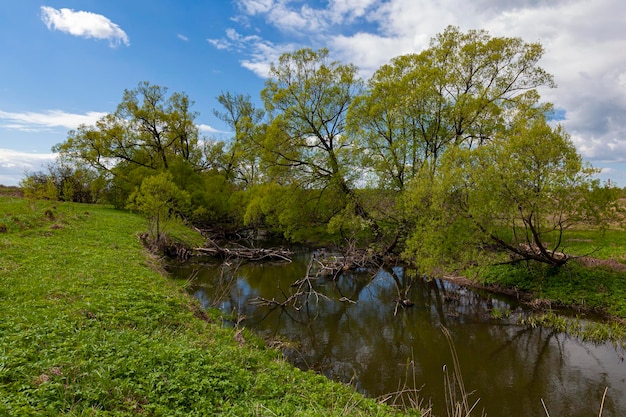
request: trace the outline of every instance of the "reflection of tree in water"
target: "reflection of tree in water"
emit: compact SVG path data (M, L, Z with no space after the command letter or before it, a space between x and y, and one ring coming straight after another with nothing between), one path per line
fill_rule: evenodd
M620 355L609 347L594 347L577 339L550 329L512 326L495 326L490 330L495 340L504 340L501 344L487 352L486 362L494 363L498 372L491 372L490 378L496 386L514 386L515 390L509 389L510 393L504 394L512 400L505 402L516 407L522 402L525 409L533 411L534 415L544 415L540 400L543 399L552 415L574 416L597 415L603 392L605 387L615 386L617 396L608 397L604 405L605 415L621 415L626 411L624 401L619 394L620 387L616 385L617 380L609 378L610 369L607 369L607 360L600 357L610 352L615 359ZM624 386L622 366L621 389L623 393ZM502 395L502 391L496 390L492 395ZM581 365L581 359L590 364ZM520 399L515 403L514 398Z
M424 398L432 398L436 410L443 416L443 364L451 365L450 351L438 326L445 325L453 336L468 391L475 390L481 406L492 416L545 415L540 402L543 398L552 415L597 415L604 387L611 386L605 406L605 415L625 414L626 403L621 394L626 393L625 364L621 361L618 368L609 364L620 356L547 329L517 326L517 317L523 312L514 302L459 287L449 282L410 276L400 268L370 273L344 273L336 279L320 279L313 281L314 289L330 298L303 304L300 309L261 307L251 302L259 297L282 299L289 296L292 283L306 274L307 258L286 265L244 264L225 272L213 266L214 277L198 277L195 293L200 300L210 299L210 305L220 306L226 311L246 318L244 324L271 338L286 339L296 343L287 344L286 354L298 367L316 370L334 379L352 383L362 392L375 396L396 390L406 374L408 363ZM396 301L401 294L415 304L409 308L396 310ZM511 318L496 320L490 313L492 309L512 312Z

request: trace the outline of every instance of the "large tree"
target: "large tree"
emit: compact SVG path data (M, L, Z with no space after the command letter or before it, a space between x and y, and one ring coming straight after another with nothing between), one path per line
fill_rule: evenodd
M503 125L505 115L520 104L528 101L538 87L553 87L552 77L537 65L544 49L537 43L526 43L518 38L493 37L483 30L473 30L463 33L456 27L451 26L432 39L429 48L418 54L410 54L398 57L380 68L369 81L367 92L356 100L350 112L350 130L361 138L362 155L377 175L381 187L401 191L425 163L435 171L440 156L448 147L461 145L476 146L491 140Z
M271 65L270 75L261 94L269 115L269 121L263 144L264 160L268 168L268 177L288 189L294 187L307 192L294 191L289 194L319 201L315 214L328 213L327 222L333 217L333 229L342 231L347 227L361 230L372 229L376 232L378 228L363 205L356 190L365 172L354 158L357 148L352 136L346 132L346 120L348 109L355 97L362 93L363 83L358 76L356 66L330 60L326 49L317 50L303 49L291 53L283 54L277 63ZM307 214L299 213L300 217Z
M270 76L261 95L271 118L265 142L266 158L275 167L274 172L283 174L288 181L309 188L325 188L332 185L337 186L346 194L350 194L354 177L351 157L352 143L351 138L345 134L347 110L354 97L361 93L362 81L358 78L356 67L329 60L328 52L325 48L318 51L304 49L291 53L283 54L277 63L271 66Z
M201 164L201 153L198 144L198 129L194 122L196 113L191 110L192 102L186 94L180 93L167 94L167 88L143 82L134 90L125 90L122 101L114 112L103 117L92 126L83 125L69 133L66 141L55 146L54 150L112 176L123 175L130 170L140 168L150 171L167 170L175 160L180 159L192 164Z
M426 272L443 265L465 265L487 260L500 262L530 260L557 266L565 264L569 258L564 242L564 236L568 229L577 225L596 226L604 224L615 216L618 210L616 189L602 187L594 177L598 171L583 163L568 135L560 126L552 127L545 118L550 106L520 108L507 124L507 128L479 147L457 146L447 150L436 173L424 172L413 182L408 197L409 207L415 211L415 227L407 244L406 255ZM510 258L502 258L503 253L508 254Z

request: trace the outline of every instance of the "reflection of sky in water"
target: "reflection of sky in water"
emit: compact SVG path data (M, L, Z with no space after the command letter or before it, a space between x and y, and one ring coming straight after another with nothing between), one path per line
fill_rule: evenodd
M443 364L451 365L450 350L438 326L445 325L452 334L468 389L476 391L489 416L544 416L540 398L545 400L551 414L572 417L597 414L604 387L610 387L604 415L626 415L626 365L621 354L610 346L595 346L546 329L517 326L517 319L526 312L513 300L462 288L450 282L408 278L401 267L375 273L345 273L335 281L323 279L313 281L316 290L328 295L333 301L311 302L299 310L261 307L252 302L259 297L282 301L296 290L289 285L301 277L307 265L255 264L238 269L235 276L206 272L193 292L204 307L214 305L223 311L247 316L243 324L269 337L282 337L296 342L294 349L286 354L298 365L315 369L334 379L353 383L359 390L374 396L395 391L411 365L410 382L423 387L422 396L433 398L440 411L437 415L446 415L438 401L442 398ZM396 299L406 297L416 305L410 308L397 308ZM494 318L494 311L505 316L500 319ZM210 300L219 294L223 296L220 300Z
M359 295L359 301L365 303L371 303L378 302L381 293L391 290L395 290L396 284L392 277L391 273L381 269L378 272L365 288ZM351 279L347 275L344 279Z

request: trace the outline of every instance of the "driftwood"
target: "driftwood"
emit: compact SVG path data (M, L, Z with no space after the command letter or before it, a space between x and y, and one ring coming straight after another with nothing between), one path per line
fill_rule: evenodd
M294 252L281 248L253 248L241 246L233 247L222 247L211 241L212 247L202 247L194 248L194 251L206 255L222 258L235 258L244 259L252 261L273 260L279 260L288 262L292 261L291 257Z
M347 253L343 254L328 252L325 250L319 250L313 254L311 271L315 273L315 276L330 277L336 279L342 272L363 269L378 268L380 266L375 257L367 251L363 250L351 250Z

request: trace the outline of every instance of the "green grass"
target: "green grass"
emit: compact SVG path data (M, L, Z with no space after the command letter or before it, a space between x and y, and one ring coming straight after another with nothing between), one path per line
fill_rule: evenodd
M515 264L484 265L466 270L465 274L482 284L518 289L530 294L537 299L541 299L554 306L565 306L587 312L592 311L620 318L626 318L626 274L624 266L626 262L626 230L617 226L603 230L572 229L565 232L561 246L558 250L572 258L563 267L553 267L535 262L522 262ZM503 254L500 261L506 262L508 258Z
M626 264L626 230L622 229L608 229L603 231L587 230L571 230L566 233L561 250L567 254L581 256L589 256L601 259L612 259Z
M172 281L157 272L158 262L143 249L137 235L146 229L145 221L138 216L104 207L34 201L0 196L0 415L77 416L109 415L176 416L211 415L254 416L295 415L392 415L394 410L358 395L349 387L331 382L310 372L299 371L283 361L278 352L267 348L252 335L244 331L245 344L241 346L231 329L221 328L218 319L214 322Z
M487 266L475 269L470 272L479 283L518 289L532 294L535 298L548 300L554 306L567 306L584 311L594 311L626 319L626 274L604 266L588 267L575 260L570 260L565 266L558 268L543 265L520 263L512 265Z

